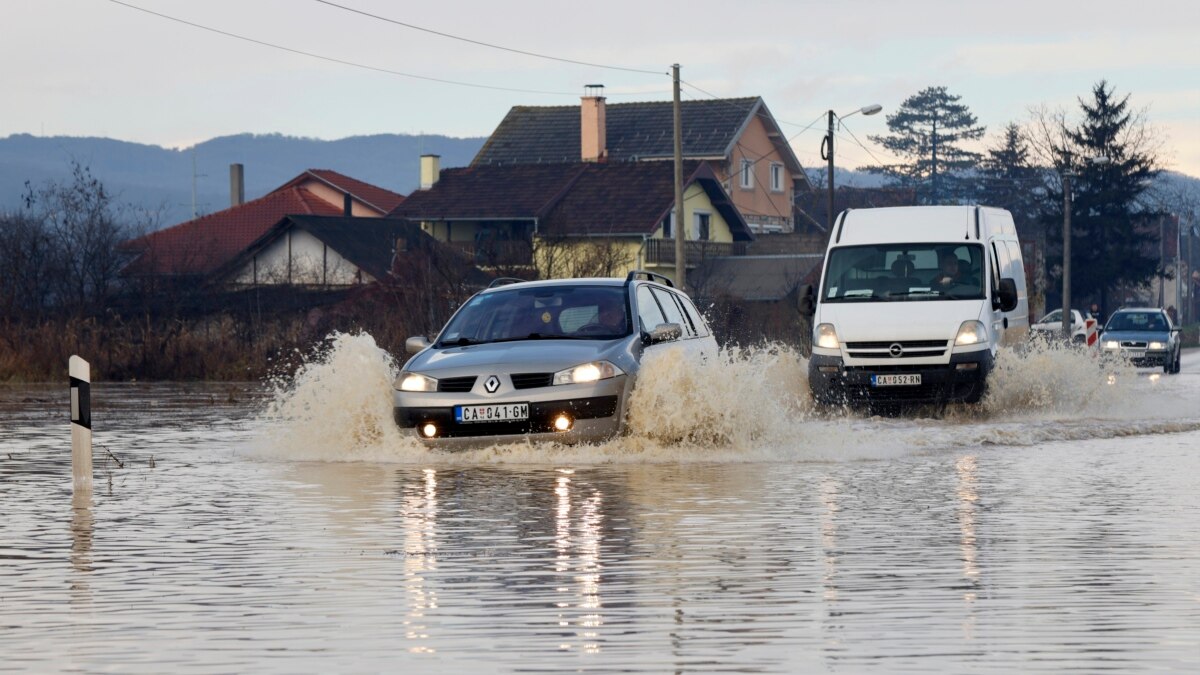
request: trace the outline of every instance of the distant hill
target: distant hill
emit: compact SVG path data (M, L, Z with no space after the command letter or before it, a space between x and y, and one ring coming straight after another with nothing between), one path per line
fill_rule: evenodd
M467 165L486 139L386 134L350 137L332 141L284 136L243 134L215 138L182 150L102 138L42 137L20 134L0 139L0 211L18 208L26 180L36 185L49 179L63 180L69 177L69 163L72 158L87 166L122 201L147 209L163 208L162 225L170 225L191 218L193 163L195 159L197 210L203 215L229 206L229 163L244 163L246 199L259 197L309 168L327 168L406 195L417 187L420 153L440 154L443 168Z
M1152 196L1162 198L1172 204L1178 204L1181 198L1200 205L1200 178L1174 171L1163 171L1154 183ZM835 186L874 188L888 185L888 179L881 175L847 169L835 168ZM822 168L806 168L811 184L822 190L826 188L826 171Z

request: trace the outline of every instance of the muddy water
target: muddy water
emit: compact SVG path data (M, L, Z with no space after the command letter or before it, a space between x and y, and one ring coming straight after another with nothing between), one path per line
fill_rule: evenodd
M1187 360L1179 377L1107 371L1063 353L1010 356L986 405L888 418L816 413L797 391L804 363L786 350L730 355L700 367L669 361L652 366L627 438L589 448L516 445L448 455L426 452L395 432L385 397L393 365L363 336L342 338L288 387L97 385L96 480L93 492L72 498L63 387L0 387L0 672L69 670L154 672L441 671L928 671L1197 670L1200 666L1200 407L1200 362Z

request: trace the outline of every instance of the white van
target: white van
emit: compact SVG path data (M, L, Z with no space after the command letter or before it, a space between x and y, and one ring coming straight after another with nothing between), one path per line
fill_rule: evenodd
M954 401L977 402L982 397L998 346L1019 341L1028 335L1028 302L1021 251L1013 219L1006 210L976 206L923 206L850 210L841 213L830 236L819 289L806 288L801 291L801 311L812 317L813 333L809 375L810 385L815 398L823 403Z

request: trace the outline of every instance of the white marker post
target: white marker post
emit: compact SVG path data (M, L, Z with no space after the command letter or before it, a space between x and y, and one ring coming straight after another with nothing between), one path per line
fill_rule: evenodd
M69 369L71 400L71 419L72 461L74 484L76 488L91 486L93 475L91 418L90 411L90 364L79 356L72 355L69 360Z

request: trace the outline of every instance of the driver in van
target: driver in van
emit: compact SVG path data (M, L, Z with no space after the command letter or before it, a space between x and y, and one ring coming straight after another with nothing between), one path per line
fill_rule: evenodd
M951 250L943 250L939 255L939 270L932 281L933 287L939 289L946 289L957 284L962 283L961 276L960 262L956 254Z

